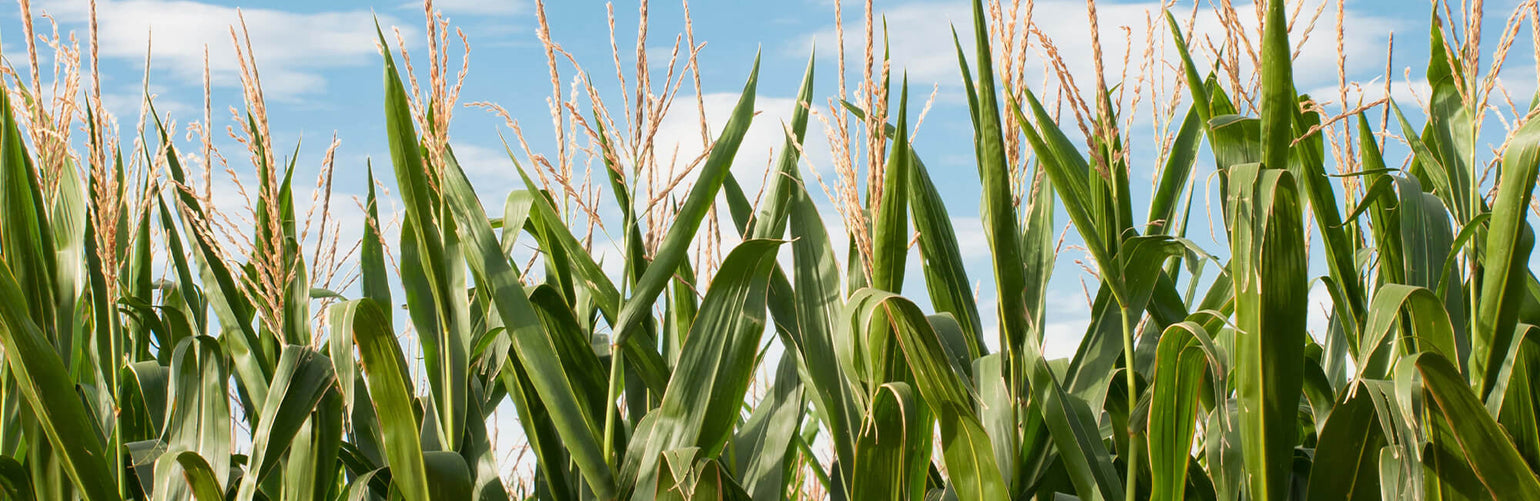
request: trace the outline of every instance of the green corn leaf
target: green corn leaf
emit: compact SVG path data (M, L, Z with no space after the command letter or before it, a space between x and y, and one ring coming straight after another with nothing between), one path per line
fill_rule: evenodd
M936 311L951 314L962 327L972 359L984 355L987 351L982 338L983 333L982 322L967 274L951 218L931 177L922 162L916 156L911 158L911 184L909 188L911 217L919 236L918 241L925 281L931 302Z
M1446 277L1438 282L1438 296L1448 298L1458 298L1462 309L1465 305L1463 299L1457 295L1451 296L1451 286L1461 286L1455 271L1455 266L1460 252L1449 252L1441 268L1442 272L1437 277ZM1455 237L1450 247L1452 249L1462 248L1478 234L1485 230L1485 223L1491 218L1491 213L1484 213L1478 215L1465 225ZM1530 282L1531 285L1530 296L1535 298L1533 275Z
M155 468L156 475L155 500L194 499L198 501L224 501L223 483L219 482L215 472L205 458L196 452L189 450L166 452L156 461ZM186 487L186 491L174 489L182 486ZM185 493L181 497L171 493Z
M535 233L547 258L569 263L595 299L600 312L609 321L615 321L621 312L622 302L618 289L567 228L548 199L535 193L535 182L515 161L515 165L530 192L530 220L537 229ZM636 369L650 390L661 391L666 384L667 373L664 361L655 349L650 323L644 322L636 340L628 340L623 345L625 358Z
M539 465L555 465L567 463L566 456L560 446L560 437L546 409L541 403L527 373L517 361L517 357L507 357L503 369L499 372L504 386L518 413L519 423L529 444L532 453ZM538 473L555 499L571 499L575 497L571 492L579 479L569 477L568 469L548 466L540 468Z
M285 452L292 444L293 440L318 404L335 383L335 372L328 358L305 346L291 344L283 349L267 399L262 405L262 418L257 423L253 435L251 465L242 480L236 499L243 501L253 499L261 481L278 466Z
M740 479L743 489L751 493L755 501L769 501L785 499L788 483L788 474L792 472L794 454L791 445L801 422L806 401L794 357L785 356L779 364L773 387L756 406L733 440L735 478Z
M873 397L872 406L860 432L854 460L852 492L860 499L899 501L919 498L923 479L913 479L909 473L916 442L929 436L931 424L919 422L918 417L922 404L907 383L896 382L881 385Z
M194 451L201 457L224 458L232 453L229 424L231 419L226 383L229 376L224 364L223 351L215 338L200 336L186 339L178 344L172 357L168 400L171 404L166 420L168 450ZM230 477L230 467L228 461L219 461L209 466L217 485L226 485Z
M466 461L459 453L450 451L433 451L424 453L424 461L430 499L434 501L448 501L472 499L474 481Z
M715 499L725 501L749 501L751 498L744 487L739 485L733 478L726 474L724 466L718 460L704 460L696 468L695 475L697 479L693 489L691 499Z
M1419 137L1431 156L1419 156L1410 169L1420 180L1433 182L1437 196L1443 200L1461 223L1469 221L1480 209L1484 202L1477 193L1472 165L1476 160L1475 154L1480 124L1474 123L1475 106L1467 101L1466 94L1460 87L1473 85L1475 75L1463 75L1461 70L1465 63L1461 60L1449 61L1446 50L1469 50L1446 45L1442 23L1435 9L1429 27L1430 52L1426 76L1431 92L1428 98L1428 121Z
M1044 422L1055 444L1076 492L1099 494L1104 500L1124 500L1124 483L1114 468L1106 448L1102 442L1090 408L1081 400L1073 397L1063 389L1045 361L1040 356L1028 361L1034 399L1038 400Z
M1447 437L1434 436L1434 441L1438 443L1442 437L1451 439L1475 476L1495 499L1527 499L1540 497L1540 482L1526 464L1509 437L1490 415L1472 391L1466 380L1448 360L1437 354L1425 353L1416 356L1415 365L1422 377L1424 387L1437 405L1437 414L1448 427L1451 434ZM1478 492L1462 492L1467 496L1477 496Z
M339 450L343 434L343 420L342 397L334 390L328 390L293 439L287 456L283 477L283 499L299 501L325 500L337 477Z
M750 226L745 227L746 238L782 238L790 212L793 193L802 183L798 167L804 145L815 76L815 54L810 54L793 109L788 134L781 148L767 185L764 189L765 197Z
M1390 179L1390 171L1387 167L1377 139L1364 114L1360 113L1356 118L1361 167L1366 172L1374 172L1364 177L1364 182L1370 187L1360 201L1361 209L1367 207L1371 231L1376 247L1386 264L1380 268L1387 282L1402 283L1405 257L1400 236L1399 220L1392 211L1395 205L1390 196L1379 197L1376 203L1369 203L1375 188L1387 184L1383 179ZM1349 222L1357 219L1357 214L1348 216Z
M251 325L253 313L236 278L221 256L218 245L209 233L196 230L208 221L208 210L203 207L198 197L191 193L181 192L177 205L185 233L192 236L196 250L192 254L199 267L204 298L213 310L222 330L235 335L220 335L221 344L225 346L232 360L231 366L245 394L243 400L253 403L248 411L260 418L259 410L254 405L267 400L268 383L273 377L277 353L268 353L268 344ZM166 167L173 181L184 186L188 180L165 128L157 120L157 130L166 149ZM163 225L168 225L163 214Z
M1261 121L1256 118L1229 114L1217 116L1209 121L1211 149L1221 176L1221 190L1227 190L1228 172L1236 166L1251 163L1259 163L1262 158L1262 147L1260 132ZM1233 229L1227 224L1227 231Z
M1185 83L1195 103L1191 110L1197 113L1202 125L1206 130L1213 116L1213 112L1210 106L1211 98L1198 71L1191 57L1187 40L1174 16L1170 10L1165 10L1165 18L1183 64L1183 75Z
M733 445L737 452L732 465L744 488L757 499L782 499L787 486L783 481L796 457L788 450L807 403L807 385L802 383L799 368L807 362L801 355L809 344L799 319L798 305L806 301L811 304L819 301L817 297L799 297L778 261L772 266L768 305L785 348L797 352L783 354L775 385L774 400L763 400L735 437ZM724 189L732 216L743 238L782 238L793 212L801 210L807 194L797 165L805 137L813 86L815 59L810 56L792 114L790 129L778 157L775 169L767 182L759 209L754 212L733 175L729 173ZM828 343L822 340L812 340L813 344Z
M339 499L347 501L374 501L387 498L381 493L387 492L388 488L379 486L382 478L389 478L389 471L385 468L378 469L369 471L355 478L348 484Z
M800 183L793 190L788 228L793 257L792 278L797 301L795 309L799 331L803 341L798 353L806 370L805 385L812 390L811 400L819 411L817 415L829 431L840 468L831 473L848 481L852 479L855 438L861 425L858 421L865 404L861 402L837 355L838 341L835 336L834 325L845 305L837 261L822 219L806 190Z
M1462 291L1466 290L1460 283L1460 276L1447 272L1439 275L1441 265L1454 255L1458 254L1450 226L1450 214L1436 196L1421 191L1421 183L1410 177L1394 177L1399 198L1398 213L1403 266L1402 283L1424 287L1430 290L1446 290L1443 303L1455 325L1468 325L1468 299L1462 295L1447 295L1448 290ZM1465 335L1457 339L1462 353L1469 352L1469 340ZM1472 221L1482 220L1480 215Z
M1370 306L1364 332L1364 349L1377 350L1391 334L1402 314L1407 318L1406 331L1410 333L1410 339L1406 340L1405 354L1424 352L1436 353L1450 360L1459 360L1453 325L1441 301L1425 288L1397 284L1386 284L1381 286ZM1373 352L1363 352L1358 356L1359 372L1355 379L1383 379L1388 375L1387 367L1376 362Z
M1386 435L1380 426L1369 390L1348 394L1347 399L1335 406L1321 433L1311 471L1306 498L1312 500L1358 499L1371 498L1379 494L1381 482L1379 451L1386 445Z
M496 380L488 379L492 384L489 390L479 378L472 381L472 399L480 405L473 408L474 415L467 420L467 436L462 442L458 453L467 470L467 475L471 477L471 489L474 493L473 499L485 501L513 501L502 478L502 462L492 441L501 428L493 416L492 409L485 403L491 401L500 403L502 399L501 389ZM443 451L455 455L455 451Z
M1358 206L1351 211L1346 217L1347 221L1352 222L1373 208L1381 206L1395 206L1395 201L1393 197L1394 184L1389 176L1380 176L1373 180L1364 191Z
M744 394L752 377L764 324L769 275L779 241L749 240L740 244L729 253L707 291L698 315L684 344L680 359L658 409L648 414L627 449L623 475L641 494L655 491L658 460L665 451L696 447L709 457L715 456L728 441L732 429L737 423Z
M1148 215L1149 227L1146 234L1153 235L1169 234L1176 223L1178 201L1188 183L1200 149L1201 139L1205 126L1200 105L1193 105L1189 110L1180 125L1165 163L1160 172L1160 179L1153 195Z
M646 257L641 231L631 190L626 184L621 166L615 164L611 155L607 154L604 158L605 171L616 203L621 209L624 228L625 262L626 260L625 281L626 285L633 285L645 272L650 260ZM595 110L592 115L601 139L600 144L602 151L613 152L614 148L605 130L604 122L598 119L600 112ZM532 186L532 182L521 168L520 173L525 180L526 186ZM655 325L644 321L643 326L648 329L654 329ZM505 143L505 147L512 159L511 148L507 148Z
M1301 371L1306 333L1308 283L1300 202L1292 176L1282 169L1263 169L1254 163L1233 168L1230 179L1230 221L1235 225L1231 269L1235 274L1236 322L1237 326L1236 385L1240 407L1240 428L1247 470L1250 474L1249 491L1253 499L1285 499L1289 494L1288 476L1292 468L1292 450L1298 438L1295 420L1303 378Z
M360 275L362 283L363 296L378 302L387 316L390 321L392 303L388 274L385 262L384 242L381 233L383 229L379 217L379 203L375 189L375 181L371 165L366 168L366 180L368 187L366 202L366 218L360 245ZM342 378L339 370L339 380L351 381L351 378Z
M13 458L6 456L0 456L0 494L4 494L6 498L21 501L36 501L36 496L27 469L19 462Z
M1527 122L1511 138L1503 155L1497 196L1493 204L1482 258L1483 268L1475 331L1472 336L1471 377L1478 385L1478 396L1486 397L1496 382L1497 368L1516 346L1512 338L1527 285L1525 271L1529 266L1529 257L1534 245L1534 230L1529 226L1527 213L1536 185L1537 172L1540 168L1540 124Z
M1261 66L1259 70L1261 83L1261 107L1260 138L1262 145L1261 163L1266 169L1283 169L1287 167L1292 143L1295 137L1293 131L1297 106L1292 73L1292 50L1288 38L1288 28L1286 24L1286 8L1284 0L1269 0L1264 15L1261 46Z
M1447 172L1441 163L1439 156L1432 150L1430 145L1424 141L1406 118L1394 100L1388 102L1405 139L1412 149L1414 167L1413 172L1423 184L1432 186L1434 192L1445 193L1452 192L1454 188ZM1449 206L1455 206L1455 202L1450 199L1450 195L1443 195L1439 197Z
M586 332L582 329L576 316L555 287L545 284L530 290L529 301L540 321L556 348L563 367L567 370L567 376L584 406L595 416L600 415L607 405L603 399L607 384L604 378L606 369L596 354Z
M972 363L975 384L978 396L976 413L981 426L988 437L994 456L994 460L1009 488L1016 483L1015 474L1022 452L1019 448L1017 413L1014 397L1006 380L1006 369L1003 365L1003 354L995 353L978 358ZM1022 412L1028 415L1039 414L1034 407Z
M161 227L175 272L180 294L184 301L197 332L207 332L207 322L205 304L202 298L201 288L197 286L180 236L170 211L163 198L157 200L158 211Z
M382 52L384 60L385 113L388 139L397 182L405 209L402 228L401 265L408 306L422 346L428 382L439 421L440 441L457 441L461 434L467 398L468 340L463 266L459 266L459 238L455 233L454 222L446 211L441 211L442 200L430 177L430 163L436 166L445 160L424 156L414 124L408 98L389 50ZM380 33L378 39L381 47L389 47Z
M1195 434L1199 404L1198 394L1202 389L1206 365L1209 361L1196 337L1207 335L1197 323L1183 322L1167 328L1160 338L1155 363L1153 402L1148 419L1148 436L1152 483L1151 500L1183 500L1188 482L1189 455Z
M30 408L60 467L74 484L82 498L93 501L118 499L118 494L99 433L91 421L59 356L26 311L28 303L8 264L0 267L0 345L4 350L10 377ZM117 462L115 453L110 461Z
M1296 111L1293 117L1294 133L1304 138L1292 148L1294 163L1289 165L1300 183L1300 190L1311 210L1322 237L1329 274L1341 290L1342 299L1334 302L1335 311L1345 321L1356 325L1361 321L1367 298L1360 281L1354 249L1346 232L1334 190L1326 173L1320 133L1305 137L1311 129L1320 126L1319 114ZM1296 102L1293 109L1300 110L1300 103ZM1300 96L1300 100L1309 100L1308 96Z
M1024 293L1028 287L1024 274L1020 235L1011 189L1010 170L1006 160L1001 114L1001 106L997 94L987 19L982 0L974 0L971 5L975 38L975 60L978 67L976 81L967 73L966 60L959 45L959 63L963 65L964 78L968 83L970 110L974 124L974 147L982 186L980 214L993 259L994 278L1000 303L1000 346L1007 355L1008 367L1021 367L1022 354L1017 352L1029 335L1030 314ZM1005 102L1014 109L1013 101L1008 95ZM1034 144L1034 151L1047 152ZM1029 123L1021 120L1018 112L1018 123Z
M922 260L922 270L925 274L927 290L936 311L952 314L968 335L965 339L973 358L984 355L984 348L979 314L974 296L969 292L972 286L967 277L953 224L945 205L924 164L911 147L906 149L910 156L908 160L908 202L911 217L918 235L917 242ZM843 102L845 108L859 120L864 120L865 112L849 102ZM888 134L895 134L898 130L891 123L884 126Z
M360 364L367 382L369 395L376 411L382 434L386 462L390 469L392 483L403 498L409 501L426 501L430 499L426 470L419 433L420 427L406 364L392 329L378 304L369 300L357 300L338 304L335 312L352 319L349 331L358 348Z
M552 284L543 284L530 291L529 300L545 332L549 334L567 379L571 383L579 404L588 415L601 416L615 407L605 402L607 388L606 371L566 301ZM543 464L564 464L568 462L561 437L549 411L539 397L525 366L516 355L508 358L499 374L520 415L520 421L533 451ZM576 489L581 479L577 472L564 468L542 468L540 473L548 478L554 494L559 496L571 489ZM624 445L624 437L611 437ZM501 320L494 318L495 323L500 324Z
M57 331L61 333L73 332L78 322L75 315L78 301L84 301L80 291L86 286L86 261L81 258L85 249L84 242L89 234L85 231L89 208L86 199L86 188L78 177L67 171L60 176L54 189L48 232L53 238L51 251L55 254L53 278ZM149 298L150 274L148 207L133 209L124 209L121 218L126 224L132 219L135 232L132 237L124 236L120 240L132 238L132 251L119 253L127 259L119 271L122 295L144 298ZM109 387L117 385L115 365L103 369L102 382ZM125 322L120 329L132 332L132 324ZM129 353L131 346L122 346L119 350ZM124 339L118 338L118 344L124 343ZM120 241L121 246L129 243Z
M120 390L130 405L123 406L127 409L142 410L146 422L143 432L138 434L124 433L125 440L134 441L158 438L165 429L164 425L167 413L169 369L153 361L129 363L122 370L128 375L122 379L126 385ZM135 408L136 403L143 408Z
M907 206L909 186L909 164L907 122L907 78L905 78L901 92L897 126L887 158L880 200L872 222L872 287L897 293L901 291L910 235L907 223Z
M530 218L530 213L537 199L530 191L515 190L509 193L504 205L504 217L499 221L494 221L493 227L502 229L500 244L505 254L512 254L515 245L520 234L525 228Z
M525 208L524 213L537 229L534 234L541 245L541 251L550 259L562 258L571 266L574 273L584 281L585 288L592 294L602 313L609 319L617 315L622 301L619 291L582 245L566 226L549 199L535 191L535 181L519 166L519 171L529 191L511 193L505 207L503 249L510 249L512 245L508 235L518 231L518 227L509 228L507 224L518 219L518 208Z
M352 315L357 309L340 307L345 301L331 306L328 311L330 333L327 343L327 354L331 361L341 397L349 415L352 415L359 403L368 399L367 391L358 383L362 382L360 368L354 362L355 349L353 337L344 334L350 331L353 320ZM365 297L370 300L376 299Z
M1506 410L1510 415L1514 412L1529 412L1512 408L1506 404L1508 396L1517 396L1522 399L1533 399L1535 395L1519 395L1523 390L1513 386L1518 385L1530 386L1522 375L1527 371L1533 371L1534 341L1528 337L1536 332L1537 327L1531 324L1520 324L1515 335L1516 349L1512 351L1499 370L1498 379L1489 397L1484 401L1490 415L1501 418ZM1530 424L1518 424L1512 434L1519 435L1525 433ZM1521 375L1515 379L1515 373ZM1533 344L1525 344L1526 340Z
M892 332L914 376L915 386L927 407L931 409L939 419L944 460L951 475L949 484L960 499L977 500L1008 498L1005 482L976 409L976 399L958 361L948 354L943 336L913 303L901 297L873 289L864 289L851 299L851 304L859 304L873 311L882 310L883 315L861 315L887 324L882 326L870 326L876 332ZM948 322L952 331L957 329L955 322Z
M515 270L504 255L474 191L452 152L447 152L441 180L445 200L467 242L467 261L478 286L487 288L517 357L527 370L539 398L550 411L561 437L591 488L603 498L616 495L613 473L601 450L595 415L587 412L566 373L561 359L551 337L542 329Z
M1171 237L1159 236L1138 236L1125 239L1114 263L1109 264L1122 287L1124 296L1120 304L1107 285L1102 288L1092 306L1092 321L1070 365L1065 378L1065 389L1084 400L1095 409L1101 407L1118 360L1127 350L1123 343L1123 315L1127 312L1129 325L1137 322L1159 287L1169 294L1175 294L1169 281L1161 282L1162 265L1168 258L1181 255L1185 247L1195 249L1189 242ZM1156 317L1155 328L1165 327Z
M1240 492L1244 490L1244 467L1240 448L1241 436L1237 427L1238 416L1234 407L1222 406L1210 411L1205 420L1206 429L1211 431L1204 434L1204 453L1209 462L1209 476L1212 480L1217 499L1234 500L1243 499Z
M675 271L684 260L688 249L702 220L711 206L731 167L732 162L752 120L759 65L757 55L750 76L730 117L700 170L696 182L675 215L674 222L666 234L645 274L638 280L632 295L625 303L613 327L620 343L625 343L632 330L651 309L658 295L673 278Z
M13 280L26 294L18 297L42 335L48 336L62 356L70 356L70 335L57 331L56 316L60 313L55 302L56 256L53 247L52 226L42 191L37 182L39 175L26 150L16 117L12 112L11 96L0 97L0 112L5 115L0 121L0 261L9 267Z
M1485 404L1489 414L1497 416L1500 424L1508 431L1521 455L1532 468L1540 458L1540 425L1536 419L1534 386L1531 381L1539 358L1534 340L1519 339L1519 347L1505 364L1503 370L1507 379L1494 388L1492 395ZM1525 331L1520 337L1525 338L1534 334L1534 326L1525 324L1519 327ZM1503 398L1494 398L1501 394Z

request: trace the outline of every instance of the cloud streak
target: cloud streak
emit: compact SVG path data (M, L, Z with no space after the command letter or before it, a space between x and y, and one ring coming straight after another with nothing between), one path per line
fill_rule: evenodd
M227 87L239 86L238 69L230 34L231 26L239 28L243 15L266 93L277 100L324 92L327 83L326 70L375 64L378 52L376 48L375 13L363 9L300 13L261 8L245 9L179 0L130 0L98 2L100 49L103 58L143 61L147 46L151 51L151 67L164 67L186 82L201 82L207 47L209 67L214 86ZM56 16L62 22L83 31L90 14L84 2L57 1L45 2L40 8ZM377 18L381 26L399 24L393 17L381 15ZM403 34L408 40L415 39L412 28L403 27Z
M954 27L968 56L973 58L971 10L965 2L914 2L885 9L875 34L877 52L882 50L882 28L885 23L891 52L892 72L896 75L906 71L913 81L951 86L960 85L959 69L953 44ZM1146 2L1100 4L1098 11L1102 59L1110 81L1118 80L1125 68L1124 51L1130 52L1129 77L1137 73L1140 55L1153 41L1155 57L1174 68L1180 64L1161 15L1160 2ZM1093 82L1094 60L1091 50L1091 30L1085 2L1081 0L1048 0L1035 2L1033 16L1039 29L1052 40L1071 72L1084 87ZM1344 50L1350 62L1358 61L1358 67L1375 69L1364 75L1355 75L1351 65L1349 77L1373 78L1382 66L1387 36L1397 24L1393 19L1349 9L1345 13L1345 25L1353 27L1345 33ZM1336 57L1332 13L1323 13L1295 62L1295 73L1299 85L1306 88L1336 81ZM847 62L856 73L864 47L864 23L858 19L847 19L844 29ZM1200 9L1193 26L1198 40L1210 37L1217 42L1223 40L1223 28L1213 9ZM802 38L800 43L793 43L789 51L804 54L813 47L837 47L835 30L831 27ZM1027 82L1042 82L1044 71L1036 52L1039 42L1032 36L1033 53L1027 55ZM1236 4L1241 24L1250 31L1258 27L1251 4ZM1323 0L1308 0L1300 16L1301 27ZM1201 70L1209 67L1206 50L1193 49ZM1187 11L1174 13L1185 29ZM835 58L834 50L823 50L820 58ZM1297 44L1301 35L1296 32L1290 39ZM1152 42L1148 28L1152 23L1155 29ZM860 14L847 12L847 18Z

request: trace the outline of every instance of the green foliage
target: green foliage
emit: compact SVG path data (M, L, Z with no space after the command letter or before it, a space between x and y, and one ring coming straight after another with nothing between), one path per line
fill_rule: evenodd
M1129 177L1132 139L1100 81L1090 127L1076 127L1009 72L986 2L973 0L971 48L955 38L980 182L980 210L998 308L981 312L950 212L911 137L908 77L890 90L885 75L872 95L895 99L829 110L864 124L874 186L848 203L851 248L838 250L801 171L818 61L810 58L781 150L757 200L738 181L738 150L755 119L760 73L756 57L735 107L684 189L654 208L639 173L644 154L616 147L601 108L590 109L610 195L621 216L621 254L604 256L581 226L601 217L545 181L550 165L514 163L525 185L509 194L496 218L447 142L434 104L422 111L388 49L383 57L384 119L401 219L399 240L391 243L370 167L355 289L326 290L321 253L304 255L292 194L293 164L274 161L258 105L244 119L260 181L248 256L232 256L212 225L220 210L195 186L163 123L151 128L166 168L137 181L120 157L86 154L88 176L28 141L25 87L0 94L0 497L18 500L606 500L951 499L1256 500L1540 498L1540 394L1533 380L1540 363L1540 284L1530 266L1535 237L1529 214L1540 170L1540 121L1525 121L1494 154L1495 182L1481 185L1477 81L1433 19L1430 106L1421 129L1388 101L1412 159L1396 169L1365 110L1328 118L1295 89L1285 1L1264 5L1257 84L1242 97L1216 67L1205 79L1174 14L1164 13L1190 101L1157 162L1147 223L1135 226ZM1097 273L1091 323L1071 360L1048 360L1043 353L1049 279L1058 256L1057 209L1067 214ZM1225 261L1186 238L1202 162L1216 168ZM529 483L508 482L492 445L493 411L512 405L533 466ZM1331 329L1316 338L1306 332L1311 282L1318 278L1332 298ZM1325 126L1341 132L1358 171L1327 175ZM738 238L720 261L690 258L704 244L720 244L717 211L727 211ZM928 304L902 295L911 265L920 269ZM1310 268L1311 234L1321 235L1325 272ZM92 152L110 140L90 120ZM142 201L115 183L142 182ZM1256 117L1241 113L1240 99L1254 99Z

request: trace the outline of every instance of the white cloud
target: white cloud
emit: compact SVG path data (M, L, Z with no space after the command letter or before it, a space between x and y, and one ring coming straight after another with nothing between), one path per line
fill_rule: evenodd
M1496 79L1489 101L1504 118L1511 121L1515 113L1509 109L1504 97L1504 92L1511 98L1519 114L1523 113L1537 88L1535 68L1524 63L1504 67ZM1432 94L1431 84L1423 77L1410 80L1398 75L1391 82L1389 96L1408 114L1420 113ZM1386 97L1383 76L1359 85L1349 84L1348 101L1350 107L1361 103L1367 103ZM1340 98L1335 84L1316 88L1310 91L1311 95L1323 100L1336 101Z
M1091 322L1089 307L1076 295L1066 295L1062 290L1051 289L1046 303L1047 313L1041 341L1042 354L1047 359L1072 358L1077 351ZM991 285L984 283L982 288L983 295L979 297L977 307L982 316L985 345L993 352L999 352L999 327L996 313L999 303Z
M751 199L763 182L763 176L782 148L795 106L795 98L756 96L754 107L756 114L739 147L733 166L733 172ZM672 158L674 169L682 169L703 152L700 117L696 108L694 96L678 96L675 105L662 120L654 142L659 165L669 165ZM714 141L719 136L739 98L738 93L707 93L700 98L705 111L708 136ZM805 168L809 163L819 170L831 168L830 156L822 126L816 118L809 117L804 144L805 157L801 165ZM678 171L664 168L671 173Z
M1090 319L1086 317L1046 322L1042 344L1043 355L1047 360L1073 357L1079 346L1090 324Z
M953 48L952 29L954 25L965 42L971 31L971 10L965 2L948 3L917 3L895 6L882 12L878 27L874 31L874 51L882 51L882 36L881 23L885 22L891 37L889 41L893 75L907 70L912 79L923 82L935 81L953 83L959 78L959 69ZM853 9L847 9L844 36L847 63L853 71L859 65L864 49L864 21L850 19ZM838 45L835 31L832 27L815 34L796 49L797 53L805 55L813 48L807 44L816 44L820 58L835 58Z
M204 49L208 49L208 62L215 86L239 86L238 67L230 36L230 26L238 26L243 13L265 90L271 98L282 99L322 91L327 83L322 71L333 68L377 64L376 36L373 13L367 10L331 11L300 13L258 8L241 9L182 0L131 0L99 2L98 11L101 56L142 62L147 45L152 50L152 67L167 67L188 83L201 82L204 65ZM49 1L41 7L64 22L83 26L89 15L85 2ZM380 26L398 25L392 17L379 16ZM411 27L403 27L403 36L412 40Z
M133 125L143 111L144 97L142 92L128 92L120 93L104 90L102 97L103 103L110 115L119 122L120 127ZM201 105L196 109L191 105L178 99L178 93L170 91L161 86L152 83L149 92L155 111L164 117L168 114L174 117L190 117L195 114L200 117L202 113Z
M965 261L978 258L986 258L991 256L986 234L979 217L962 217L952 216L952 220L954 235L958 243L961 256Z
M520 0L435 0L433 6L449 14L486 15L509 15L522 13L526 6L524 1ZM417 2L403 4L403 8L410 8L421 9L421 4Z
M513 162L502 147L492 148L452 141L454 156L486 206L501 207L508 192L516 188L523 188L523 183Z
M1431 87L1425 78L1408 81L1399 76L1391 81L1389 96L1407 113L1418 111L1431 95ZM1354 106L1361 102L1365 104L1386 97L1383 77L1358 85L1350 84L1347 99L1350 106ZM1312 89L1308 93L1317 100L1336 102L1341 99L1338 88L1333 84Z
M915 82L956 86L960 81L952 30L954 26L969 58L973 58L971 9L964 3L919 2L896 6L881 13L889 34L893 75L906 71ZM1131 51L1130 79L1136 71L1142 51L1150 44L1147 27L1154 22L1155 57L1173 65L1180 63L1160 15L1160 2L1101 4L1098 9L1103 61L1109 84L1123 73L1125 46ZM1033 15L1039 27L1053 42L1068 68L1083 87L1094 81L1094 63L1086 4L1080 0L1049 0L1036 2ZM1347 32L1343 43L1351 72L1354 67L1382 68L1386 36L1396 25L1391 19L1349 9L1346 13ZM1336 80L1335 37L1329 33L1335 23L1331 12L1323 14L1294 64L1295 78L1303 87ZM864 47L864 22L858 19L848 20L844 30L847 59L855 76ZM1210 35L1219 45L1223 31L1214 9L1200 8L1194 29L1199 39ZM833 28L813 34L810 40L795 45L796 52L805 54L811 42L822 48L837 46ZM1043 74L1035 36L1028 56L1026 82L1041 82ZM1251 4L1236 4L1242 26L1254 31L1257 25ZM1209 67L1206 50L1198 50L1199 42L1193 49L1201 72ZM1306 19L1323 0L1309 0L1300 16ZM820 58L835 58L835 50L821 49ZM881 51L881 30L877 31L876 51ZM1185 27L1185 10L1176 14ZM1297 32L1290 39L1297 43L1301 36ZM1372 66L1362 61L1378 61Z

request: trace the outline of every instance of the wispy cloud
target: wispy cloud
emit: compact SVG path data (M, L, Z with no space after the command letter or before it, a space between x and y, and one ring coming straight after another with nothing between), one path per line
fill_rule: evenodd
M960 85L959 69L953 44L954 27L971 59L972 12L965 2L913 2L885 8L875 30L875 47L880 56L884 24L886 29L894 75L906 71L915 82ZM1156 58L1172 64L1179 63L1161 15L1161 3L1147 2L1109 3L1097 7L1104 62L1109 81L1117 80L1124 69L1124 50L1132 51L1129 64L1136 66L1143 50L1152 43L1147 28L1153 22ZM1086 86L1094 73L1089 20L1084 0L1047 0L1036 2L1033 8L1037 27L1053 41L1071 72ZM1345 24L1353 28L1345 32L1344 49L1350 62L1357 62L1348 68L1381 68L1387 35L1396 25L1393 19L1350 9L1345 13ZM1314 35L1308 39L1295 62L1295 75L1302 87L1336 82L1335 36L1328 32L1334 23L1330 9L1317 22ZM857 68L864 49L864 25L855 9L847 9L844 33L847 62ZM1194 29L1200 41L1206 36L1222 42L1222 26L1213 10L1204 9L1199 12ZM791 46L791 50L804 55L812 43L821 48L837 47L835 30L831 27L802 38ZM1028 82L1042 80L1042 67L1036 53L1028 55ZM1245 29L1256 30L1251 4L1235 5ZM1308 0L1301 15L1301 26L1324 0ZM820 57L834 58L835 50L820 49ZM1185 26L1186 10L1176 13ZM1297 33L1291 38L1297 43L1301 36ZM1203 59L1202 50L1194 56ZM1372 71L1364 79L1375 76Z
M363 9L300 13L261 8L245 9L181 0L132 0L98 2L99 36L102 57L141 61L150 47L153 67L165 67L187 82L201 82L206 46L214 86L238 86L238 66L230 35L230 26L239 27L242 13L260 69L264 89L272 99L288 99L324 91L327 81L324 70L376 64L375 13ZM40 7L83 34L89 13L85 2L56 0L43 3ZM402 24L391 16L378 15L380 26ZM408 39L413 39L413 25L401 28Z
M754 109L756 114L740 146L732 167L738 180L751 195L761 186L763 176L782 148L796 103L794 98L762 96L756 96ZM661 121L654 143L661 165L667 165L672 157L676 166L681 168L705 151L702 142L702 130L699 113L695 105L695 96L681 96L676 99L676 104ZM701 100L706 115L707 135L714 141L720 133L740 97L735 93L705 93ZM803 163L804 168L809 163L820 169L831 169L830 154L825 146L825 135L818 121L810 116L803 149L808 156Z
M523 13L527 3L522 0L438 0L432 5L448 14L489 15L510 15ZM414 8L420 10L422 6L419 2L406 3L402 8Z

